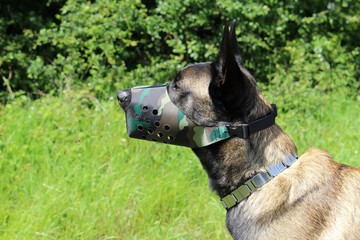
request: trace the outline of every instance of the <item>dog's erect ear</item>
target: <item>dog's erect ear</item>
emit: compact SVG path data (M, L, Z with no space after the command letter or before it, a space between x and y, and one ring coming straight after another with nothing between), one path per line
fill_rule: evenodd
M223 103L228 110L239 107L243 101L249 89L248 89L250 81L248 72L242 65L242 60L240 55L236 37L235 29L236 21L231 22L230 30L228 25L225 26L218 56L216 60L212 63L213 77L209 89L210 95Z

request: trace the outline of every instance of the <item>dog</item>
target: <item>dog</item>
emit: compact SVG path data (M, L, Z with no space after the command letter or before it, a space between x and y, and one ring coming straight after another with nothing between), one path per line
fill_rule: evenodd
M189 65L176 74L175 78L166 86L167 92L173 104L197 126L216 127L229 126L230 137L207 145L192 148L208 175L210 188L218 194L227 212L226 221L227 228L234 239L244 240L289 239L301 240L312 239L336 239L351 240L360 239L360 168L353 167L334 162L330 154L320 149L311 149L297 158L297 148L289 137L273 120L276 115L276 109L261 95L254 79L244 66L240 55L235 32L235 21L225 26L218 56L213 62L198 63ZM126 110L131 98L131 91L119 91L118 98L121 106Z

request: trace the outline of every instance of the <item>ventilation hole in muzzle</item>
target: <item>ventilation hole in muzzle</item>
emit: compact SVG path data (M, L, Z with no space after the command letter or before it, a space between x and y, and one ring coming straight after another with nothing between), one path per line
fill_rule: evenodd
M137 128L138 131L143 131L144 127L142 125L138 125Z
M167 125L165 125L164 128L167 132L168 131L170 130L170 127Z
M168 140L173 141L176 139L172 136L168 136L168 138L167 136Z
M140 120L141 118L142 117L138 114L135 114L135 118L136 120Z
M158 115L158 111L159 110L155 109L152 111L153 115Z
M161 126L160 125L160 122L156 121L155 123L154 121L154 126L157 127Z
M164 137L163 136L163 133L159 132L158 134L157 132L157 137L160 138Z
M148 129L147 131L150 135L151 133L152 135L153 131L152 129Z
M150 119L149 118L145 118L145 122L148 123L150 123Z
M145 106L142 107L142 110L143 112L147 112L149 109L149 107L145 105Z

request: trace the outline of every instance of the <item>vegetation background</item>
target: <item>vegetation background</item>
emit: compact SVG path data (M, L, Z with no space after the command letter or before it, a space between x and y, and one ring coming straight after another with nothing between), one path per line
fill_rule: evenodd
M89 1L71 0L1 0L0 6L0 158L0 239L230 239L224 224L225 213L216 195L208 190L206 175L190 149L133 140L126 136L124 117L115 100L116 92L120 89L138 85L167 82L171 80L177 70L191 62L212 61L216 56L224 24L233 19L238 19L237 31L240 48L245 64L255 77L266 98L277 104L280 112L277 120L297 144L300 154L313 146L329 150L336 160L353 165L360 165L360 70L360 2L356 0L306 0L302 1L258 0L118 0Z

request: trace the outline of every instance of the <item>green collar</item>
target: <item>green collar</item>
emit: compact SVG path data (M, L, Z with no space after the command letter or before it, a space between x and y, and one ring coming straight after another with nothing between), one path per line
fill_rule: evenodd
M297 155L295 154L286 158L284 162L280 162L271 166L264 172L257 173L256 175L248 180L242 185L224 197L220 199L225 208L228 210L242 201L251 195L255 191L260 188L272 179L291 166L297 159Z

